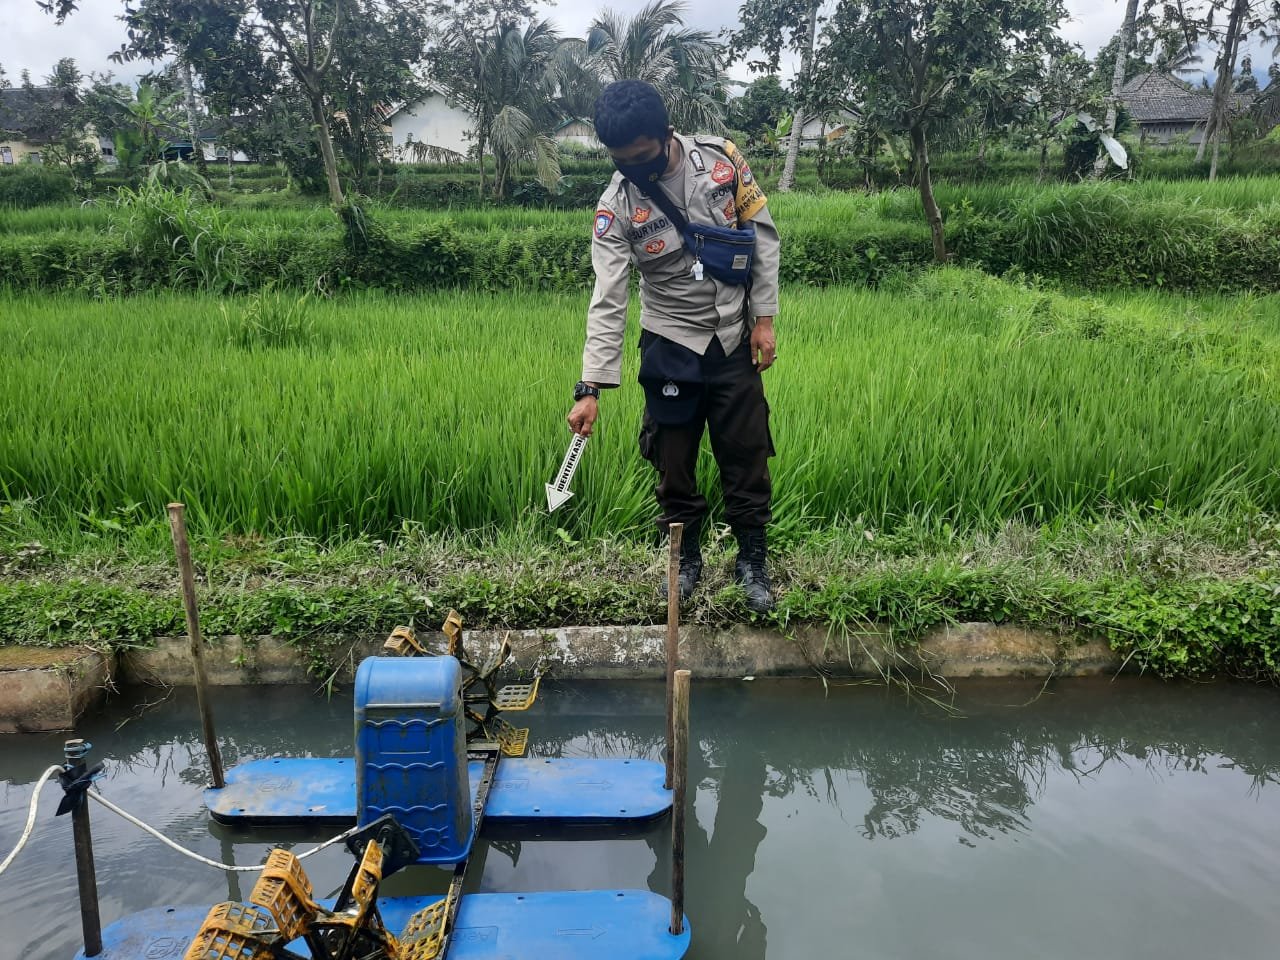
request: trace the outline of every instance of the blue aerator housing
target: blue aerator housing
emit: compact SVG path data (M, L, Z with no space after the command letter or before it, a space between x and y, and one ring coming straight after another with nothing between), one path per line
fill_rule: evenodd
M454 657L375 657L364 660L357 671L355 686L355 733L357 822L361 827L389 813L414 837L421 851L418 863L451 864L469 856L474 832L469 785L460 666Z

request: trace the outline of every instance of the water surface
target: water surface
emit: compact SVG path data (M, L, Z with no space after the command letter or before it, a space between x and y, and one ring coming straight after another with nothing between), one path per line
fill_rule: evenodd
M697 786L688 832L688 903L695 959L832 957L1021 960L1028 958L1271 958L1280 937L1280 697L1274 689L1229 685L1189 686L1130 679L1052 683L968 682L959 687L959 717L876 686L823 689L812 681L694 684L690 783ZM102 791L179 842L221 862L256 864L277 841L302 849L328 837L336 828L242 831L213 824L200 805L207 774L193 692L141 690L117 698L79 731L109 765ZM670 835L665 822L636 834L591 842L503 837L479 845L469 890L501 891L636 887L668 893ZM53 818L60 789L46 787L35 838L0 883L0 958L70 958L81 945L69 818ZM661 756L663 690L660 684L548 684L528 717L535 756ZM92 811L103 922L159 904L206 904L246 896L255 876L228 874L180 857L95 804ZM326 700L302 688L223 688L214 693L215 716L226 763L274 755L342 756L351 752L352 704L346 696ZM0 737L0 858L9 852L21 829L34 780L61 757L62 735ZM336 894L352 862L337 846L305 861L319 895ZM443 891L446 874L419 867L388 879L384 894Z

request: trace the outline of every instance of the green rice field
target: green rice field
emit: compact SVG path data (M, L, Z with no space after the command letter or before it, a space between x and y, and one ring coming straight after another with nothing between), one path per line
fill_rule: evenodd
M555 472L570 437L564 419L579 370L586 297L580 295L443 293L399 298L370 293L303 302L279 338L246 324L249 301L170 294L112 301L0 294L0 500L33 502L46 518L72 526L135 511L161 517L166 501L184 500L197 530L318 536L388 535L410 520L428 530L527 529L545 537L641 534L653 519L652 472L634 449L641 404L632 326L622 390L605 394L597 435L588 446L570 504L548 518L543 485ZM765 375L773 413L778 530L785 539L848 519L883 527L921 516L975 530L1018 517L1038 523L1100 515L1114 507L1187 512L1280 511L1280 297L1182 297L1155 292L1066 295L950 268L897 279L880 288L787 289L778 325L780 362ZM713 463L704 451L704 484L714 490Z

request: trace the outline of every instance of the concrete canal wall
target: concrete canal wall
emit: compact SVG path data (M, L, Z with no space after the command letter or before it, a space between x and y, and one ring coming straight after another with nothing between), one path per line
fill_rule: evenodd
M823 674L838 678L877 677L890 667L901 674L950 678L1080 676L1117 673L1123 664L1102 640L1080 641L1048 632L987 623L969 623L936 628L915 645L894 646L887 631L870 630L845 636L809 625L786 633L743 626L720 630L687 627L681 631L681 665L702 678L778 677ZM159 638L153 648L130 650L115 656L88 649L0 648L0 733L65 730L113 684L191 685L192 673L187 638ZM508 632L514 654L507 670L515 677L541 669L550 676L567 679L657 679L665 675L664 625L645 627L572 627ZM349 682L362 658L380 653L384 636L333 635L309 638L299 646L277 636L209 638L204 657L209 681L218 685L317 683L318 677L308 666L322 661L338 682ZM497 647L506 631L466 631L467 655L481 662ZM429 631L419 638L440 649L442 637Z

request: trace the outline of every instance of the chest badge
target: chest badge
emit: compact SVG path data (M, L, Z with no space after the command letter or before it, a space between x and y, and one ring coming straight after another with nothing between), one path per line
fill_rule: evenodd
M655 255L662 252L665 248L665 240L658 239L647 243L644 248L647 253Z
M732 164L724 161L717 160L712 170L711 176L714 181L719 184L725 184L734 178L734 168Z
M632 222L636 224L643 224L649 220L651 215L651 209L640 207L635 209L632 219Z
M722 212L727 221L736 219L736 207L734 199L730 199L725 205Z
M672 381L667 381L662 388L662 394L664 397L673 398L678 397L680 392L679 387Z

